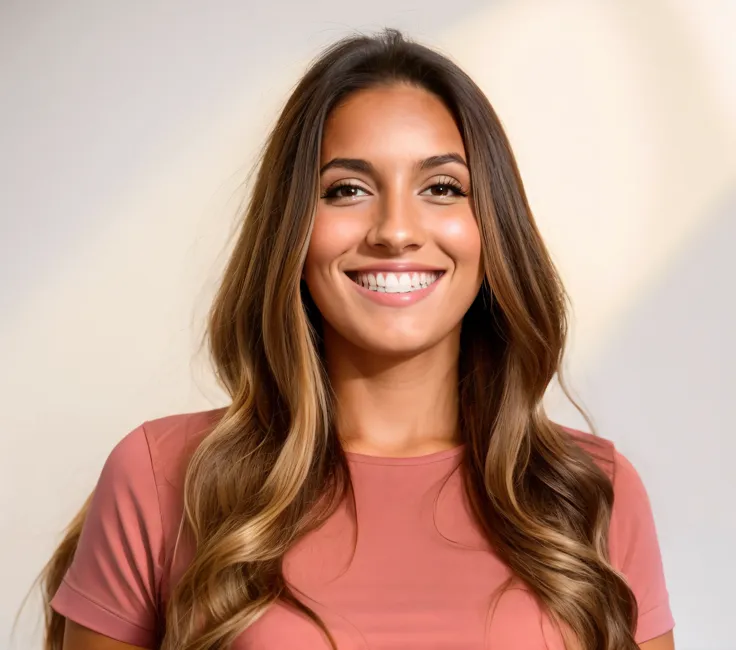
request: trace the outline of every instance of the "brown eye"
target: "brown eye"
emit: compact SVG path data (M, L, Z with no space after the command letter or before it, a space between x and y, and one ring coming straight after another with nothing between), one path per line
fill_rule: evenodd
M334 186L325 191L321 198L326 199L349 199L358 198L362 195L359 193L367 194L367 192L362 188L356 185L350 184L339 184L341 185Z
M449 185L441 184L437 184L430 187L431 193L435 196L446 196L451 193L455 193L456 192L455 188L454 188Z
M428 187L422 194L427 194L434 197L441 198L451 198L468 196L467 195L458 184L444 182L442 183L436 183Z

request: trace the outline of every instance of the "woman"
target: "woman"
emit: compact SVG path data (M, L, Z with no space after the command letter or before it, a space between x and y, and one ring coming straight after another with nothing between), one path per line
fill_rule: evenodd
M126 436L110 455L92 497L47 567L48 648L71 650L327 649L490 648L673 649L673 626L650 507L636 471L608 442L552 423L542 409L542 396L560 365L566 334L565 294L534 223L507 139L485 96L465 74L444 57L389 30L379 36L348 38L329 49L308 71L287 103L266 147L248 211L209 319L209 339L217 374L233 400L227 409L148 421Z

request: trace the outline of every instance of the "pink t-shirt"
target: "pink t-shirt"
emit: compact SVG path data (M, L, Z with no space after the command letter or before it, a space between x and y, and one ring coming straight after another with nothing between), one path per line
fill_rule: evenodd
M337 510L324 526L301 539L284 557L284 575L301 599L323 618L341 650L425 650L509 648L516 650L563 650L562 639L529 592L519 586L503 593L492 608L492 595L511 574L486 543L471 518L458 469L463 449L458 448L419 457L387 458L348 453L356 500L359 532L355 554L353 521L345 506ZM189 455L222 412L208 412L173 416L145 423L126 436L112 451L102 471L74 560L52 603L54 609L71 620L114 639L145 648L157 648L166 600L192 553L179 549L172 563L172 552L181 520L183 479ZM638 643L668 632L673 626L654 524L647 494L633 466L608 443L603 443L614 475L615 502L610 534L611 561L627 578L639 602ZM328 650L329 646L315 623L285 606L277 603L239 637L232 650ZM584 445L590 434L574 432Z

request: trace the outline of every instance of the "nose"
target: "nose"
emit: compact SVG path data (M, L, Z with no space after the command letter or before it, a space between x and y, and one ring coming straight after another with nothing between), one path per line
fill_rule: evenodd
M420 248L425 243L426 237L422 224L418 203L413 200L410 192L398 192L394 191L383 195L377 204L375 218L367 236L367 242L371 247L381 249L390 254L396 255L406 251Z

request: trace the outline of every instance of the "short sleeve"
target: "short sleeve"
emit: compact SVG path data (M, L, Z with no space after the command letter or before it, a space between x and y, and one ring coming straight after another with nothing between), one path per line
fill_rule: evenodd
M631 463L621 453L615 452L614 482L614 502L610 532L610 543L611 559L614 565L626 578L637 600L639 614L635 639L637 643L642 643L666 633L675 626L670 608L663 567L652 510L647 493L639 475Z
M148 443L143 425L126 436L113 450L105 463L93 495L73 561L51 603L52 608L70 620L118 641L146 648L156 648L157 608L163 560L163 535L157 491Z

